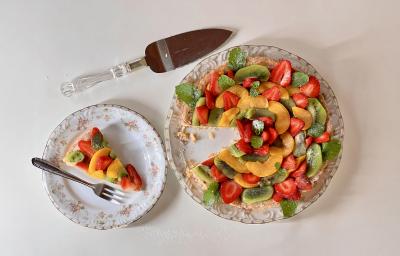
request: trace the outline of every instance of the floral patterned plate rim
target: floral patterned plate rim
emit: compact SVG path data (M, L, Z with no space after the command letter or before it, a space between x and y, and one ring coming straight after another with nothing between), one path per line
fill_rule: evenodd
M87 187L51 174L43 172L43 185L53 205L64 215L72 221L83 226L96 229L110 229L124 227L139 219L152 209L164 190L166 178L166 156L164 146L161 138L153 126L143 116L131 109L116 104L99 104L84 108L73 113L64 119L53 131L48 140L42 157L52 162L61 168L91 182L98 182L81 171L67 166L63 163L62 159L70 144L87 129L95 126L100 128L112 147L117 153L123 162L134 164L141 176L144 183L144 190L137 192L130 192L128 203L121 205L113 204L98 197Z
M177 133L181 131L182 127L182 110L177 103L176 98L174 94L164 129L167 155L169 165L173 169L178 180L186 193L195 201L214 214L223 218L248 224L258 224L267 223L278 220L284 219L280 206L271 200L266 203L248 207L241 205L237 205L218 203L210 207L205 205L202 201L204 188L202 184L187 171L188 165L188 159L193 155L204 153L204 148L199 147L197 151L192 149L189 151L187 146L177 137ZM321 94L324 99L324 104L327 109L328 113L329 124L332 128L332 136L336 138L341 142L343 148L344 132L344 128L343 119L334 93L330 86L321 76L312 65L302 58L294 54L280 48L274 46L260 45L242 45L235 46L210 56L203 60L195 66L193 70L182 79L181 83L186 82L196 83L212 70L216 69L226 63L227 57L230 50L236 47L239 47L252 57L267 57L274 60L287 59L291 61L292 65L295 69L317 77L321 85ZM338 168L342 157L342 152L336 159L328 162L314 180L314 189L309 192L303 193L303 200L299 203L294 215L298 214L315 202L325 191Z

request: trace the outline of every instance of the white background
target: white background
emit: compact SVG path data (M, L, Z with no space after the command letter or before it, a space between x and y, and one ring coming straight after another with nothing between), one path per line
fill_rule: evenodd
M0 255L7 255L139 255L229 255L234 254L301 255L395 255L399 252L400 222L399 112L400 1L337 0L333 1L130 1L107 0L78 1L42 0L33 1L1 0L0 5L0 140L1 169L0 190ZM274 45L296 53L312 63L333 88L338 98L345 125L345 148L341 165L328 190L314 205L293 219L262 225L246 225L221 219L206 211L183 192L173 173L169 172L165 191L155 208L145 217L129 228L109 231L100 231L84 228L71 222L56 210L50 202L41 184L41 172L30 165L30 158L42 154L47 137L60 121L70 113L86 106L104 102L121 104L134 109L146 116L161 133L174 86L196 63L165 74L156 74L144 69L118 81L112 81L72 99L61 96L59 89L60 83L84 72L110 66L142 55L147 44L158 39L186 31L207 27L225 27L237 30L236 36L219 50L239 44L261 44Z

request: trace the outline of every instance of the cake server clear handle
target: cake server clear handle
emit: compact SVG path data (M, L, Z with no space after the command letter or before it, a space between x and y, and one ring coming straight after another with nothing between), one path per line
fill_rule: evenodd
M118 78L126 75L131 72L140 67L147 66L147 64L144 57L127 62L122 63L111 68L107 70L93 73L85 74L77 77L69 82L65 82L60 86L61 92L64 96L69 97L75 94L83 91L101 82Z

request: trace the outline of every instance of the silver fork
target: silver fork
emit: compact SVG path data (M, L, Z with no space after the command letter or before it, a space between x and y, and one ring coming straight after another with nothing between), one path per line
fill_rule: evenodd
M60 169L48 161L40 158L32 158L32 164L36 167L48 172L65 178L82 184L92 189L96 195L106 200L116 204L122 204L126 203L127 198L126 193L120 190L103 183L93 184L83 180L71 174Z

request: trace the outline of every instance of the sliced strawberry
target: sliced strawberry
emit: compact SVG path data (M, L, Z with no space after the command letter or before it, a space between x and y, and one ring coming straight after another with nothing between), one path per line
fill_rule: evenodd
M103 171L107 169L108 166L112 163L113 159L111 157L107 156L103 156L99 157L99 158L96 163L96 170L103 170Z
M225 91L223 94L224 110L226 111L230 109L231 108L236 107L240 99L240 97L239 97L233 93L229 91Z
M330 139L330 133L326 131L327 132L325 132L320 136L314 139L314 142L317 143L321 143L328 142Z
M224 203L228 204L233 202L239 197L243 190L241 186L235 182L231 180L230 181L226 181L221 184L220 190L220 194L222 199Z
M291 81L292 73L292 67L290 61L286 60L282 60L272 69L270 77L270 81L271 81L278 84L282 86L286 86L290 85Z
M307 164L305 160L297 169L296 171L290 173L290 176L295 178L298 177L305 175L307 167Z
M320 83L316 77L314 76L310 76L309 79L308 83L305 84L300 87L300 91L306 96L311 97L318 97L320 92Z
M268 145L264 145L259 148L257 149L254 149L254 154L261 156L264 156L268 154L269 150L269 146Z
M312 185L310 181L305 175L302 175L295 178L295 182L298 188L299 189L303 191L310 191L312 189Z
M83 154L90 158L92 158L95 152L91 145L91 141L89 140L81 140L78 142L78 146L81 152L82 150Z
M210 167L213 165L214 165L214 158L209 158L211 159L206 160L200 164Z
M134 166L130 164L129 163L126 167L131 184L132 187L134 191L140 191L143 185L141 177L139 175L136 170Z
M219 76L220 76L218 72L215 71L210 74L210 84L209 89L215 97L221 93L221 89L218 84L218 80Z
M83 161L76 163L76 166L85 171L88 171L89 167L89 163L84 161Z
M293 195L297 190L296 185L293 178L289 178L284 181L280 183L274 185L275 191L276 191L286 198L287 198Z
M242 176L243 180L247 182L248 183L252 184L256 184L260 181L260 177L257 176L252 174L253 173L243 173Z
M205 125L208 123L208 119L209 109L208 110L207 106L203 105L203 106L196 107L195 112L196 110L196 114L199 120L200 124Z
M215 108L215 101L214 96L212 92L208 90L205 90L206 105L210 110L214 108Z
M295 102L296 106L302 108L306 108L308 104L308 99L304 94L300 93L296 93L292 95L293 101Z
M267 127L272 127L274 122L272 118L270 117L261 117L257 118L257 119L264 122L264 126Z
M290 121L290 132L291 136L295 137L303 128L305 124L303 120L293 117Z
M252 133L252 124L250 123L246 123L244 126L244 138L243 138L245 142L249 142L251 141Z
M307 149L310 145L311 145L313 141L313 137L309 136L305 139L305 145Z
M123 190L126 190L130 188L131 186L131 182L128 176L125 176L121 178L121 182L120 184Z
M94 127L93 129L92 127L91 134L91 138L92 138L97 134L99 133L101 136L101 140L103 137L103 136L100 130L96 127Z
M268 128L268 133L269 137L268 140L268 144L270 144L270 145L276 140L278 136L278 132L276 131L277 130L271 127Z
M252 147L249 144L244 141L244 139L242 139L238 141L235 145L238 149L246 154L251 154L253 151Z
M295 200L294 201L300 200L301 196L300 192L298 192L300 191L296 189L296 191L290 196L286 198L291 200Z
M275 192L273 195L272 199L276 202L280 203L278 202L282 201L283 198L281 194Z
M253 83L253 82L257 81L257 78L251 77L249 78L244 79L242 83L243 87L247 88L251 88L251 87Z
M264 91L262 95L268 100L277 101L279 101L281 97L280 90L278 86L275 86L271 88Z
M267 131L263 131L261 135L261 139L262 138L264 142L268 142L269 135Z
M221 182L223 182L229 179L219 170L218 169L215 165L212 165L211 170L211 175L216 181L220 183Z
M290 154L290 155L286 157L283 159L281 167L285 169L289 172L296 170L296 160L293 154Z
M231 69L228 70L224 73L229 77L233 79L234 78L234 74L233 70L229 70Z

